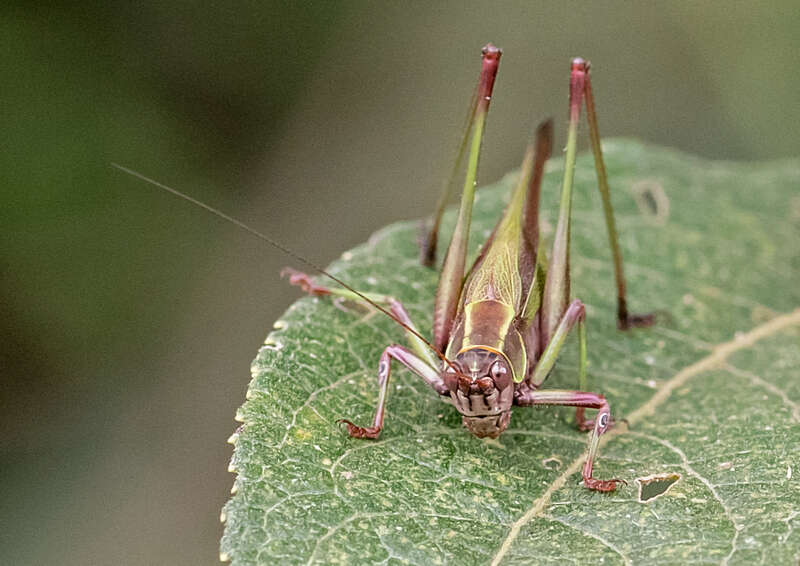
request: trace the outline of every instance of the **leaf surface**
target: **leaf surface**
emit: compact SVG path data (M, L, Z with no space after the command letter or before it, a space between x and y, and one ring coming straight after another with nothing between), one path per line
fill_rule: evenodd
M377 361L385 345L403 341L403 332L389 320L359 305L322 298L301 297L281 318L253 363L253 381L236 419L244 423L233 436L234 495L223 510L222 558L237 564L415 563L432 564L603 563L607 564L796 563L800 554L800 301L800 162L792 160L755 164L712 162L626 140L604 141L626 268L631 309L663 311L657 327L624 333L616 330L613 273L590 154L579 157L574 198L572 294L588 304L589 375L594 390L607 395L614 415L630 420L607 433L596 467L597 478L621 477L629 482L612 495L590 492L578 484L586 436L574 429L572 409L515 409L509 429L496 441L476 439L461 427L459 414L411 374L395 364L385 429L378 441L351 440L333 421L342 417L369 425L375 408ZM387 227L331 265L332 272L364 291L387 293L401 299L421 329L429 329L437 274L417 264L417 223L403 222ZM514 173L478 192L470 244L473 252L491 230L509 196ZM543 185L544 233L552 232L563 163L551 163ZM577 346L573 338L545 387L577 387ZM673 472L681 477L664 495L640 503L635 479ZM454 221L451 214L445 221L445 242Z

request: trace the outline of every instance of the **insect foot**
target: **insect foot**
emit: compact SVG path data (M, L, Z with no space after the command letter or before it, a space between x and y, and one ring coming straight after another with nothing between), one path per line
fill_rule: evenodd
M615 491L620 483L627 485L627 482L621 479L600 480L593 478L584 478L583 482L585 487L591 490L603 492L610 492Z
M283 279L288 277L290 285L299 287L306 293L312 295L326 295L330 294L330 290L325 287L321 286L315 284L309 275L289 267L286 267L281 270L280 275Z
M345 424L349 435L354 438L358 438L377 439L379 436L381 431L381 427L361 427L356 425L350 421L345 419L338 419L336 424Z
M628 330L634 328L645 328L654 325L656 322L656 313L650 313L640 314L634 313L626 313L618 317L618 328L621 330Z

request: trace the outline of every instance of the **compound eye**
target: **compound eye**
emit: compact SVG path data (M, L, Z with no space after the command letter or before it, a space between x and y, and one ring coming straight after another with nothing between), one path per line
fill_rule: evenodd
M490 375L495 381L500 380L507 375L507 369L502 361L498 360L490 367Z

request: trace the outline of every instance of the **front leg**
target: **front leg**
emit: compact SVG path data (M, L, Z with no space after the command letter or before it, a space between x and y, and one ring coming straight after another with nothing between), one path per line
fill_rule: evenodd
M619 483L626 483L621 479L600 480L593 477L593 465L598 449L600 436L606 432L611 424L609 404L602 395L589 392L562 390L546 390L538 391L530 389L521 389L519 395L515 399L515 404L522 406L553 405L598 409L597 417L594 421L594 426L590 435L582 474L585 487L589 489L604 492L614 491Z
M378 370L378 379L379 393L376 411L372 426L368 427L358 426L346 419L339 419L337 422L346 424L350 437L374 439L378 437L383 427L391 366L391 358L397 360L422 379L440 395L449 395L449 390L442 379L438 370L403 346L397 345L390 345L383 352L380 359Z

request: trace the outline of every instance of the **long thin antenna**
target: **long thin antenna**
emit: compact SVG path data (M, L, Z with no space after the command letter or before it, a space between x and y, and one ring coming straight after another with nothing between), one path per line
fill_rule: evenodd
M291 257L332 280L344 288L353 293L379 311L393 320L407 331L417 337L432 350L435 354L458 374L462 372L438 349L418 332L397 318L388 310L340 279L319 266L273 239L242 222L217 209L178 190L155 180L127 167L111 162L112 166L117 169L168 192L203 209L212 214L229 222L281 251Z

